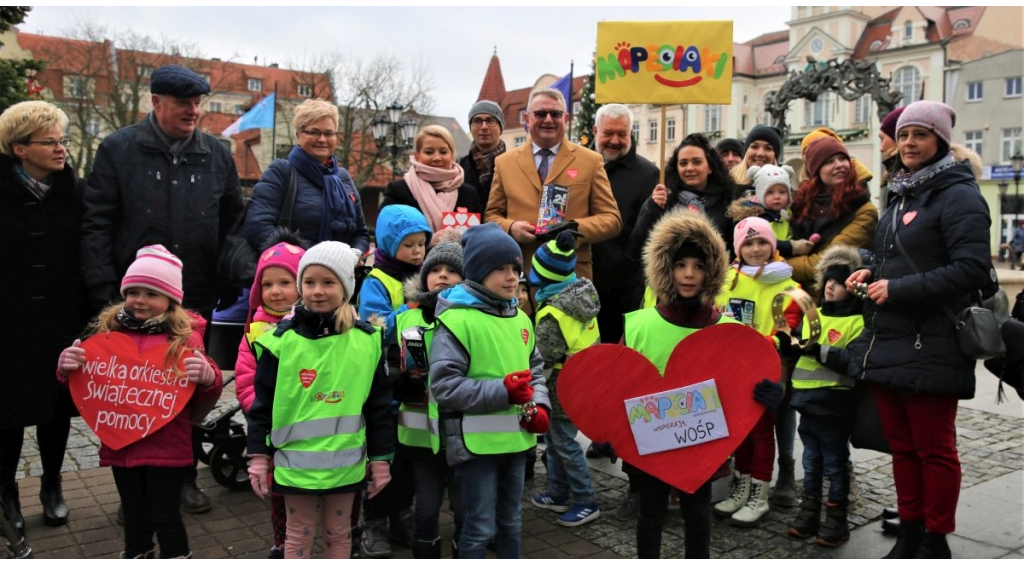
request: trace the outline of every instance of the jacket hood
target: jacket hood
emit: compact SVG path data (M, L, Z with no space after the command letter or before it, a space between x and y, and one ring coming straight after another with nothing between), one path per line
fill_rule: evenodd
M589 279L581 278L572 283L557 295L546 301L546 303L553 306L571 316L578 321L585 322L595 318L600 310L601 304L596 288Z
M767 210L760 204L754 201L751 196L744 196L733 201L729 205L726 211L726 216L737 223L742 220L751 217L759 217Z
M950 147L955 160L958 162L968 161L973 171L976 180L981 178L982 172L982 164L980 156L974 151L965 146L953 143Z
M666 213L655 225L644 248L643 257L646 281L659 298L675 299L676 294L673 273L674 257L684 243L691 242L697 245L706 257L706 265L704 287L700 299L703 306L714 307L716 297L721 291L729 265L728 260L728 253L723 239L707 216L684 210L676 210Z
M825 282L824 277L828 270L833 267L840 266L848 268L852 272L857 270L863 266L863 261L860 253L858 249L847 245L832 245L823 253L818 263L815 267L815 283L816 289L820 292L824 290Z
M389 205L381 209L377 220L375 233L378 244L389 257L394 257L402 240L410 234L422 232L426 234L428 244L432 234L431 230L424 215L413 207L405 205Z
M445 310L457 308L474 308L488 314L503 317L512 317L518 314L518 301L514 298L509 301L497 299L478 284L468 281L444 290L438 295L435 315L439 317Z
M404 294L407 301L418 303L420 307L434 308L437 303L438 297L445 290L432 291L427 291L422 284L420 276L414 276L405 280L403 287Z

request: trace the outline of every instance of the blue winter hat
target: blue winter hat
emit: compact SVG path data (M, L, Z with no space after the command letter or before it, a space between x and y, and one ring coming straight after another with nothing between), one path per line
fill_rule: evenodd
M513 264L520 273L523 269L523 258L521 250L517 242L496 223L486 223L469 228L462 236L461 243L463 249L464 273L465 279L475 282L480 283L494 270L506 264Z
M531 285L540 288L569 280L575 273L577 258L574 233L570 231L561 231L557 237L538 248L532 259L532 265L528 279Z
M416 208L406 205L395 204L383 207L379 212L375 231L377 245L388 256L394 258L400 245L404 238L412 234L421 232L425 233L427 244L431 240L432 232L424 215Z
M203 77L188 68L178 65L164 65L152 72L150 79L150 90L152 94L169 95L179 98L191 98L196 96L210 94L210 85Z

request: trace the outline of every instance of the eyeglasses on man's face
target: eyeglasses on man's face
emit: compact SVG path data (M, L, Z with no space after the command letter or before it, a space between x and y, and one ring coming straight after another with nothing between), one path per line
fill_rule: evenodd
M336 137L337 133L336 131L330 131L308 130L303 130L302 133L308 136L319 139L321 136L326 139L332 139Z
M537 110L532 112L533 117L539 120L544 120L550 115L553 119L557 120L562 118L566 111L560 110Z
M21 144L32 145L36 144L41 145L48 148L53 148L58 144L66 148L70 146L72 142L70 138L64 138L60 139L49 139L33 141L26 141Z
M497 120L492 117L476 117L471 120L470 125L478 127L484 125L491 127L497 125Z

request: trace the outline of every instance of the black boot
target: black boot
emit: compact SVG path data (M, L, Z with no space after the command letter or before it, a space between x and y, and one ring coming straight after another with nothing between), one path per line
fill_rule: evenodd
M0 497L3 501L3 509L8 519L23 537L25 530L25 522L21 512L19 492L17 484L7 485L0 489Z
M459 546L457 537L452 539L451 538L452 559L459 559Z
M917 551L913 558L918 559L952 559L950 548L946 539L946 535L925 531L922 537Z
M817 534L820 528L821 508L821 503L819 499L814 497L804 496L801 501L798 512L792 523L788 529L788 534L793 537L800 539L806 539Z
M882 532L884 535L891 536L897 535L899 530L900 520L898 516L893 518L887 518L882 520Z
M43 475L41 479L39 496L43 511L43 519L45 524L52 527L61 526L67 523L69 511L62 494L62 478L59 474L55 476Z
M891 519L899 517L898 509L894 507L888 507L884 508L881 516L884 519Z
M835 548L841 545L849 539L849 530L847 522L847 507L846 503L827 502L825 505L825 521L821 528L816 540L817 545L831 548Z
M901 520L899 533L895 544L888 554L883 557L885 559L907 559L914 558L920 544L924 530L923 521L907 521Z
M423 540L415 540L412 549L414 559L441 559L441 539L439 537L431 541Z

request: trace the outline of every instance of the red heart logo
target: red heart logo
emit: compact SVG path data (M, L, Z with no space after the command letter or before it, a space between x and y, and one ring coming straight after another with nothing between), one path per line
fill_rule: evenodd
M834 329L830 329L828 333L828 340L830 344L834 344L840 340L843 334Z
M183 372L176 376L165 362L169 344L161 344L140 353L137 344L129 337L119 332L98 333L82 342L86 360L82 368L69 374L69 387L74 402L82 417L105 445L117 451L156 432L175 418L187 404L195 389L195 384L187 380Z
M523 329L522 332L522 336L524 344L528 344L529 338L529 332L527 329Z
M577 178L578 174L578 170L576 169L571 169L567 170L567 176L569 176L569 178L573 179Z
M299 374L300 380L304 388L308 389L317 377L317 372L313 369L302 369Z
M753 399L753 386L764 378L779 382L781 367L779 358L770 342L754 330L742 325L729 323L716 325L700 330L680 342L671 353L663 378L649 360L638 352L620 345L596 345L572 356L566 363L557 380L558 397L567 414L582 432L596 442L611 442L616 455L634 466L688 493L692 493L707 481L745 438L763 412L764 407ZM639 454L626 411L625 400L695 384L714 378L729 431L728 437L678 449L644 455Z
M911 211L903 214L902 220L905 225L909 225L917 216L917 211Z

